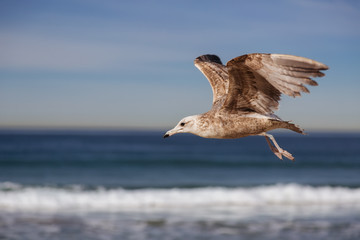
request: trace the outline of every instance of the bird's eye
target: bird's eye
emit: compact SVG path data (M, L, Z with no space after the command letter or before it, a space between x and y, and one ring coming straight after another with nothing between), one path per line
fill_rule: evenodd
M185 123L183 122L179 125L181 126L185 126Z

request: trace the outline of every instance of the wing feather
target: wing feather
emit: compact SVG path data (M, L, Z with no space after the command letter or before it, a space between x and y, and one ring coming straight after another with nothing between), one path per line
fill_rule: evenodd
M242 111L246 109L264 114L272 114L278 107L281 94L285 94L293 97L300 96L302 92L310 93L304 84L316 86L317 82L311 79L311 77L321 77L325 75L319 71L328 69L327 66L321 63L307 58L289 55L279 54L259 54L258 53L240 56L229 61L226 65L229 76L229 85L228 94L222 108L232 111Z
M209 82L212 88L213 94L213 106L217 105L224 99L227 94L228 88L228 74L227 69L222 63L219 57L215 55L202 55L195 59L194 62L195 66L205 75Z

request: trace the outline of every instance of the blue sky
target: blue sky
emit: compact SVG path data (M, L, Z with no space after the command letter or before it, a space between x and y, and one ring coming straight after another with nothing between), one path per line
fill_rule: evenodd
M87 0L37 1L0 0L0 128L97 128L166 129L173 126L184 116L205 112L211 107L212 93L208 82L194 66L192 61L199 55L210 53L219 55L225 63L232 58L243 54L256 52L292 54L312 58L330 66L327 76L318 80L319 86L310 88L311 93L295 99L284 96L277 114L286 120L291 120L308 130L360 130L360 83L359 79L360 57L360 3L356 1L314 1L306 0L272 1L106 1Z

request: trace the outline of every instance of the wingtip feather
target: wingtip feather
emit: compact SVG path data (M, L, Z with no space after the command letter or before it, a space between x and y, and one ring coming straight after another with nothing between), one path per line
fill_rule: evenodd
M222 65L221 59L216 55L210 54L204 54L206 55L202 55L198 57L194 60L195 64L200 61L201 62L214 62Z
M291 55L281 54L270 54L271 57L273 61L281 65L290 66L294 66L313 68L319 70L326 70L330 68L326 65L320 62L316 61L315 60L303 57Z

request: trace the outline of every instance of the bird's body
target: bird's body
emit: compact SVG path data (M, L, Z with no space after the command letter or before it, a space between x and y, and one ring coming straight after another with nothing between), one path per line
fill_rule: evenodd
M294 159L291 154L279 147L272 135L268 134L268 131L279 128L283 128L304 134L303 130L290 122L282 120L272 112L277 109L279 100L282 93L293 97L300 96L300 92L310 92L303 84L315 86L318 84L309 77L320 77L324 75L320 70L325 70L329 68L323 64L310 59L290 55L272 54L248 54L233 59L228 62L226 66L222 65L220 58L215 55L204 55L195 59L195 66L206 76L209 81L213 91L213 104L211 109L207 113L187 117L181 120L175 128L167 132L163 137L167 137L177 133L188 132L206 138L232 139L255 135L265 136L270 148L280 159L284 156L294 161ZM275 144L271 144L270 140Z
M239 138L253 135L257 135L274 129L281 128L285 128L293 130L302 131L293 124L276 118L269 117L254 113L255 114L242 115L234 113L218 112L210 111L204 114L196 115L196 131L192 132L192 133L201 137L207 138L230 139Z
M214 114L213 112L209 112L199 116L198 127L201 130L198 135L202 137L209 138L214 138L231 139L245 137L251 135L255 135L265 131L273 126L272 122L266 118L258 118L242 116L237 114Z

